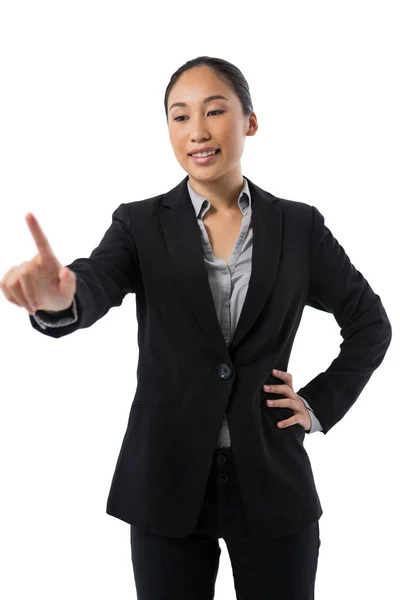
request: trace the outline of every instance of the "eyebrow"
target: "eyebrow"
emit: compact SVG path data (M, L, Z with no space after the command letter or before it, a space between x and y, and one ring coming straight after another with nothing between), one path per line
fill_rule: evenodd
M217 99L221 99L228 100L228 98L222 95L213 95L205 98L203 102L205 104L209 102ZM170 108L169 109L170 112L172 108L176 106L182 107L186 107L187 105L186 103L182 102L179 102L172 104Z

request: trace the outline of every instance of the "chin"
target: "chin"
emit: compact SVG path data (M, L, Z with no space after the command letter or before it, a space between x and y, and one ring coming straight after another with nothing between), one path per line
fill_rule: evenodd
M199 173L201 174L196 173L188 172L188 175L193 178L193 179L201 182L208 183L216 180L220 178L221 176L220 174L216 173L211 174Z
M190 167L181 165L187 173L189 175L195 179L202 181L211 181L220 178L224 174L225 170L223 172L221 168L217 168L198 166L198 167L190 165Z

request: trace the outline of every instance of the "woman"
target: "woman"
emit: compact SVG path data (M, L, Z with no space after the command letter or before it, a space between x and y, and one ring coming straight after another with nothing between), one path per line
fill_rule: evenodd
M245 77L235 66L219 58L200 57L184 64L172 77L165 93L165 110L171 143L177 160L188 176L168 193L119 206L113 213L111 226L89 258L80 258L65 267L56 259L34 216L28 213L27 221L40 252L33 260L11 269L0 284L7 299L27 309L34 329L55 338L89 326L121 302L127 293L136 293L139 350L138 383L107 504L107 513L130 523L132 560L138 597L142 600L213 599L220 554L219 538L224 538L230 555L237 597L248 600L267 598L306 600L313 598L320 541L318 522L322 512L308 457L303 445L305 432L329 431L348 411L383 358L391 341L391 326L381 302L360 272L356 270L314 206L275 197L242 176L240 162L246 137L256 134L258 126ZM340 353L327 370L295 393L287 364L305 304L333 314L344 338Z

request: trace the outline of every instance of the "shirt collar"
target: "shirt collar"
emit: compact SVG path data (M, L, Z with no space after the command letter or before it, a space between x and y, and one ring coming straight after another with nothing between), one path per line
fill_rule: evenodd
M194 190L190 184L189 180L188 178L187 185L188 191L197 217L202 219L204 215L209 209L211 207L211 203L207 199L203 197ZM251 197L247 179L243 176L244 183L241 191L238 197L238 205L241 210L244 215L246 210L251 204Z

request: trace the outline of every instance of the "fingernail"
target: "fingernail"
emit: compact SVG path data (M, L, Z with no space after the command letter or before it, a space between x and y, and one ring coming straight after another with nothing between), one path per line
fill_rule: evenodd
M273 369L274 374L275 373L279 373L279 371L277 369Z
M264 385L264 389L269 390L271 389L271 386L267 385Z

